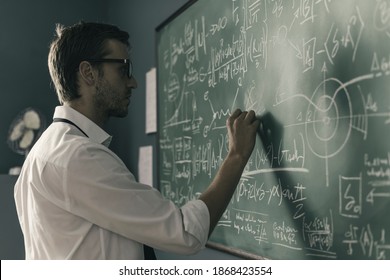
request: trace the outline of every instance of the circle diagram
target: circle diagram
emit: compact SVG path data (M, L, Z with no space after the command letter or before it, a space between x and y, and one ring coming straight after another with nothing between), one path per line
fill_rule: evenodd
M338 80L333 78L329 78L324 80L315 90L312 96L310 105L307 110L307 117L305 125L307 142L311 151L320 158L331 158L342 150L349 138L352 127L352 108L349 94L344 84Z

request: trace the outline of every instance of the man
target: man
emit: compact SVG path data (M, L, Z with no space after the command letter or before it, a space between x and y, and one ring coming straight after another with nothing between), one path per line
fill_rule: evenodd
M180 208L164 198L154 188L138 183L124 164L108 147L111 138L102 128L109 117L123 117L127 116L132 90L137 87L128 54L129 46L127 33L112 25L93 23L80 23L69 27L57 26L57 36L52 42L48 60L49 70L61 104L55 111L53 121L37 142L27 157L15 187L15 199L19 218L24 237L27 259L144 259L143 244L166 251L184 254L195 253L204 247L207 239L230 201L255 144L256 129L260 125L253 111L247 112L235 111L227 120L229 139L229 153L211 184L198 200L190 202Z

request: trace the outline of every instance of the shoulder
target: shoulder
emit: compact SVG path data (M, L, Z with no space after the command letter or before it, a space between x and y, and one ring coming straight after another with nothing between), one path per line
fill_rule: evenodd
M47 130L42 135L35 145L31 152L31 156L35 158L39 158L45 161L49 162L58 166L67 167L72 164L90 164L94 161L101 161L120 164L122 163L118 156L105 146L102 144L91 141L91 139L79 134L77 130L70 126L49 126Z

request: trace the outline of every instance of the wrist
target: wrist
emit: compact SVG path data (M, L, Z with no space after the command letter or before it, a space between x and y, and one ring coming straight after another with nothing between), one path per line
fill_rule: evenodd
M230 150L225 159L227 161L231 161L237 164L245 166L249 158L239 153L236 153Z

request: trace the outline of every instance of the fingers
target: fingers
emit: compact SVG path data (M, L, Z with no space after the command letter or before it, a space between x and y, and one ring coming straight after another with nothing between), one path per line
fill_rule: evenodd
M236 118L242 113L241 109L236 109L231 116L232 117L235 119Z
M226 122L227 126L231 127L236 119L242 114L242 111L240 109L236 109L227 120Z
M240 109L236 109L228 119L227 122L231 125L233 124L234 120L238 119L250 124L257 121L257 118L254 111L253 110L247 111L241 111Z
M228 126L229 144L229 152L231 153L240 155L241 158L248 159L253 151L254 146L256 142L256 133L259 122L253 110L247 111L242 111L238 109L231 114L227 121Z
M254 111L252 110L251 110L246 114L245 119L245 121L249 122L247 123L252 123L258 120L257 119L257 118Z
M241 109L236 109L226 121L226 124L228 131L229 134L242 133L242 135L252 135L254 136L258 130L260 125L260 119L257 118L255 112L252 110L248 111L250 112L244 111L239 110Z

